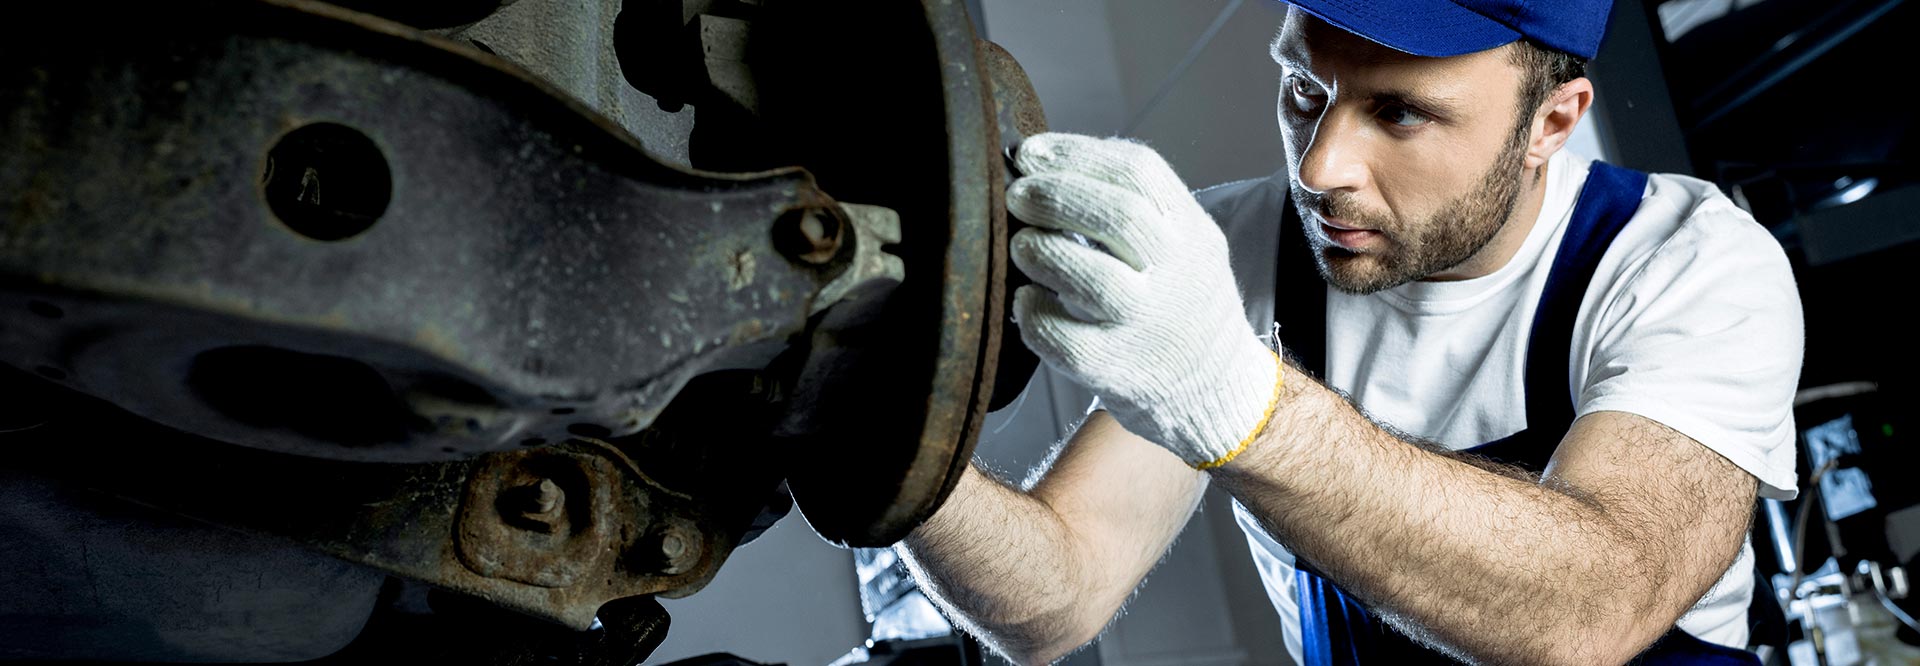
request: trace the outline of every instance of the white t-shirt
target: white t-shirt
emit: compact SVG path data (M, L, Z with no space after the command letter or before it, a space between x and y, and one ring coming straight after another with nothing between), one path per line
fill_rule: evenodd
M1775 239L1708 182L1676 175L1652 174L1640 209L1603 255L1578 312L1568 359L1577 416L1605 410L1639 414L1688 435L1758 478L1763 497L1786 499L1796 495L1793 400L1803 353L1803 321L1797 290L1786 256ZM1417 282L1363 297L1328 289L1326 383L1350 394L1372 417L1396 428L1458 450L1501 439L1525 428L1525 359L1533 315L1591 161L1561 152L1549 161L1547 190L1540 216L1514 259L1491 275L1463 281ZM1273 318L1274 255L1288 183L1284 175L1223 185L1197 194L1228 234L1236 272L1256 330L1267 331ZM1753 554L1749 543L1719 581L1678 625L1703 641L1744 648L1749 637L1745 612L1752 593ZM1286 628L1286 645L1298 661L1300 642L1292 557L1236 503L1236 517L1249 538L1263 580Z

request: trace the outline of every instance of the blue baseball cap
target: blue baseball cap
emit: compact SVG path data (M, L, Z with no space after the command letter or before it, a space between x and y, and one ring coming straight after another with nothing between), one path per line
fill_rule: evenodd
M1419 56L1444 57L1483 51L1528 37L1553 49L1590 59L1596 55L1610 15L1612 0L1284 0L1290 4L1336 26L1396 50Z

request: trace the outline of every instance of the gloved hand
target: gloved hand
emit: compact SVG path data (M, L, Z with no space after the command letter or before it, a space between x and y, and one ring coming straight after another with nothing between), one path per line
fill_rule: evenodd
M1049 365L1091 389L1125 429L1165 447L1199 470L1226 464L1251 442L1273 413L1282 379L1278 355L1262 343L1245 319L1223 234L1164 160L1150 148L1130 141L1044 133L1024 140L1014 162L1027 175L1013 182L1008 194L1008 211L1031 226L1013 235L1011 259L1036 283L1017 290L1013 307L1026 343ZM1079 233L1105 247L1106 253L1063 232Z

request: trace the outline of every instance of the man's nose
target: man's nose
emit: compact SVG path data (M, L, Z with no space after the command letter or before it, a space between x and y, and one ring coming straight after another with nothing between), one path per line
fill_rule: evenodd
M1328 109L1318 121L1299 165L1297 177L1300 184L1311 192L1322 193L1339 190L1357 191L1366 187L1369 174L1364 119L1355 118L1353 113L1343 113L1338 109Z

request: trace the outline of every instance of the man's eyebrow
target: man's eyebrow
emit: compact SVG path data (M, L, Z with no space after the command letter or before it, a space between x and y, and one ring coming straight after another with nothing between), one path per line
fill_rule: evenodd
M1305 58L1300 56L1298 43L1279 38L1275 38L1270 44L1269 51L1270 56L1276 63L1298 69L1304 69Z
M1437 115L1450 116L1456 113L1464 101L1454 97L1445 95L1425 94L1417 93L1407 89L1389 88L1371 92L1368 98L1377 105L1396 104L1414 107Z

